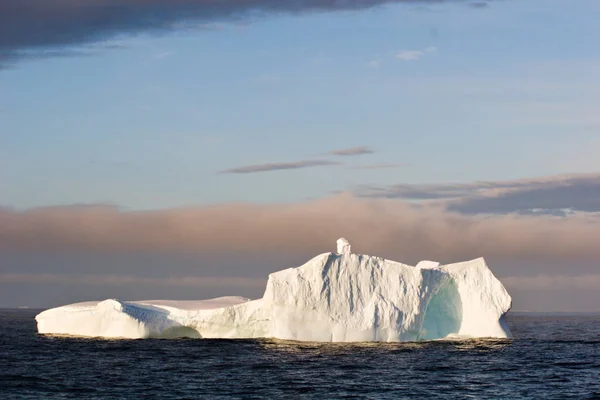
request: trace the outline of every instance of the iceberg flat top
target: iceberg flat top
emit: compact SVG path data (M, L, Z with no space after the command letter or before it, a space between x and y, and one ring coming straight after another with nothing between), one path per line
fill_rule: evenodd
M241 297L227 297L198 301L182 301L160 300L127 302L115 300L79 303L47 310L36 316L39 333L46 333L109 337L170 337L174 336L238 338L267 337L295 340L323 341L408 341L463 337L512 337L503 317L511 306L511 298L487 266L483 258L460 263L444 265L431 261L423 261L413 266L372 256L353 254L347 239L338 239L336 253L322 253L298 268L291 268L270 274L263 298L254 301Z
M153 306L167 309L190 310L207 310L227 307L247 302L251 300L245 297L233 296L228 296L211 299L203 300L153 300L131 301L126 303L131 304ZM61 309L75 309L96 308L101 301L88 301L86 302L75 303L61 307Z
M205 300L193 300L189 301L181 300L154 300L136 301L131 303L142 305L149 305L166 308L185 310L208 310L228 307L248 302L250 299L244 297L234 296L228 296L226 297L222 297Z

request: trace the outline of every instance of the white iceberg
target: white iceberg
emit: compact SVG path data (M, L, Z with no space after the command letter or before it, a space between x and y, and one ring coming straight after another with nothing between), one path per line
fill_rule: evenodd
M371 341L412 341L448 338L472 338L476 337L507 338L512 336L503 318L511 306L511 298L501 283L488 268L483 258L465 262L445 265L430 261L422 261L415 267L373 256L353 254L347 240L339 239L338 252L321 254L300 267L283 270L270 275L263 298L254 301L240 297L229 297L200 301L125 301L111 300L73 304L44 311L36 316L39 333L115 338L180 337L217 338L273 338L306 341L335 342Z

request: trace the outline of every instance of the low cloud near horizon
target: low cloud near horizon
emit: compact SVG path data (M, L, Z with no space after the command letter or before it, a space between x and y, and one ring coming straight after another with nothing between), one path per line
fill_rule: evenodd
M22 211L0 206L0 305L57 304L110 297L195 299L229 295L261 296L269 272L300 265L314 255L335 250L335 239L344 236L352 242L354 253L375 255L411 264L426 258L448 263L484 256L515 300L515 308L521 310L576 310L597 311L600 276L600 213L581 211L563 214L522 212L522 199L527 199L526 208L546 205L595 210L596 175L588 174L494 182L480 182L457 185L406 185L380 189L395 194L390 198L354 196L348 193L311 201L280 204L227 204L148 211L128 211L106 205L79 205L36 208ZM543 194L552 190L557 204L546 204ZM458 208L476 203L478 212ZM483 204L492 212L480 213ZM414 203L414 198L430 199Z
M118 36L145 33L157 33L161 34L184 29L202 29L207 24L220 21L238 22L277 13L298 14L313 12L330 12L365 9L388 4L407 4L428 6L438 2L429 0L360 0L338 1L316 0L283 1L271 0L224 0L220 1L204 0L55 0L5 0L0 3L0 67L13 64L22 59L46 58L53 56L86 54L75 51L73 47L110 40ZM482 1L474 2L467 0L449 0L450 2L481 6L488 3Z
M227 204L203 207L137 212L122 211L115 207L99 206L49 207L24 211L0 210L0 250L23 251L134 251L138 252L173 251L299 254L314 254L328 250L338 237L343 236L355 243L358 251L405 261L432 258L449 262L479 257L574 260L600 260L600 247L596 245L600 228L600 219L577 215L566 218L525 215L479 216L461 215L436 206L414 206L398 200L374 199L358 199L344 193L338 196L304 203L263 205L245 204Z
M249 287L252 288L264 288L267 280L266 279L242 277L216 277L196 276L174 277L160 277L162 278L125 275L95 275L85 274L81 275L65 274L50 274L46 273L32 274L11 273L7 274L0 273L0 284L16 284L20 283L49 284L65 284L95 286L126 286L131 285L199 288L208 287L212 288L216 287L241 288Z

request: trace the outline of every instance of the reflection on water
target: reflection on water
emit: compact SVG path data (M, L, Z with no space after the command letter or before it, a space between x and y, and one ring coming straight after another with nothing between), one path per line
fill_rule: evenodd
M410 342L362 342L340 343L307 342L272 339L259 339L257 341L264 350L282 352L292 354L334 355L340 355L361 352L396 352L421 351L432 348L461 351L479 351L479 352L500 350L512 343L512 339L497 339L477 338L479 339L445 340Z

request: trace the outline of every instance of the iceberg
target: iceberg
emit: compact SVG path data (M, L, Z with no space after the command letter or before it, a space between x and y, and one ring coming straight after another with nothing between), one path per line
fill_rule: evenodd
M445 265L432 261L423 261L413 266L377 257L352 253L350 243L344 238L337 240L337 252L321 254L299 267L291 268L270 274L264 295L261 299L253 300L241 297L228 297L199 301L123 301L111 299L98 302L77 303L47 310L35 316L39 333L114 338L192 337L197 338L274 338L286 340L334 342L384 341L389 342L473 338L511 338L511 333L505 321L505 315L511 307L511 298L500 281L494 276L483 258Z

